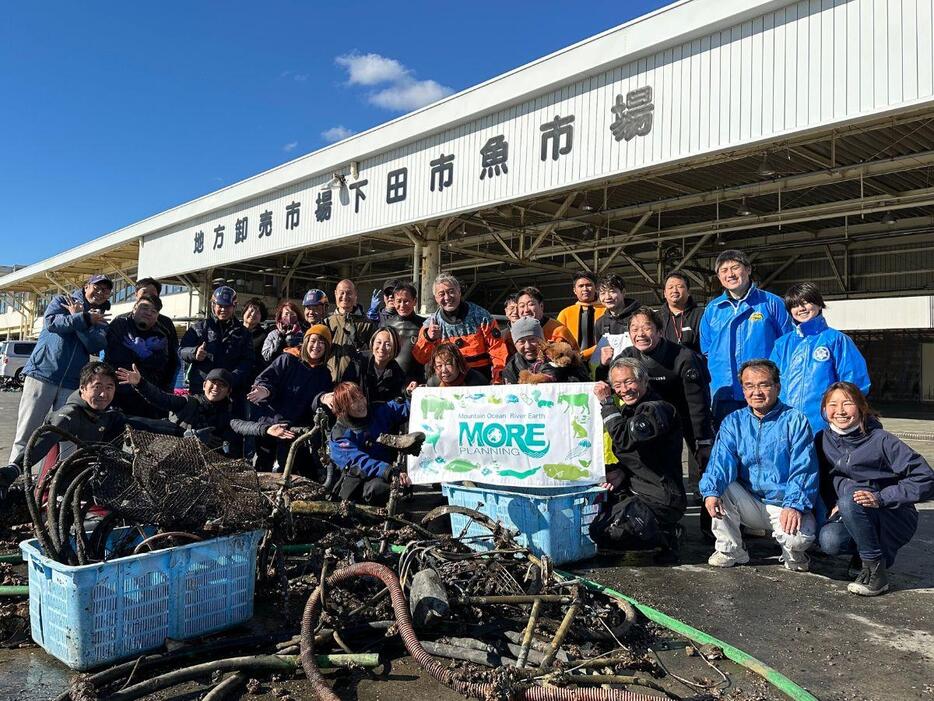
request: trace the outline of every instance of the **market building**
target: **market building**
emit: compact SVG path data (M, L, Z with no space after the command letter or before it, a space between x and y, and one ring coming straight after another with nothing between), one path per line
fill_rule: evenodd
M779 293L795 282L814 280L829 300L828 320L855 337L871 365L875 398L914 401L934 398L934 0L811 0L683 0L323 149L0 277L0 332L10 337L33 334L47 297L101 271L115 275L117 299L137 277L154 276L173 286L165 294L167 312L180 322L199 313L207 291L224 280L245 296L298 297L311 286L332 290L337 280L350 276L366 292L390 276L411 277L430 302L430 282L440 269L460 275L470 298L498 313L507 293L529 283L541 287L552 312L567 303L573 271L617 272L627 280L631 295L657 305L665 273L681 269L689 278L699 303L719 292L711 262L724 247L742 248L752 256L759 284Z

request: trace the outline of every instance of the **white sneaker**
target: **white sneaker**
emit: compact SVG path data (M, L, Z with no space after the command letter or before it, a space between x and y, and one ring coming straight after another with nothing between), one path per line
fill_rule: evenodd
M747 551L743 550L737 550L732 554L716 551L709 557L708 564L715 567L726 568L736 565L741 565L749 562L749 556Z
M794 572L809 572L809 556L805 553L799 553L794 559L782 557L782 560L785 568Z

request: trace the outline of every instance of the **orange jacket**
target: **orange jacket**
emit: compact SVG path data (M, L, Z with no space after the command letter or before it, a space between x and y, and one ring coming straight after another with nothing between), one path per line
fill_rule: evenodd
M425 320L412 349L412 354L416 361L424 365L428 364L435 346L442 342L455 344L459 349L469 368L489 369L494 383L498 383L508 357L507 347L495 319L484 309L470 302L464 302L463 318L454 323L447 322L440 312L433 313ZM435 343L427 338L427 329L433 322L441 326L441 341Z
M578 302L561 310L556 318L557 322L564 325L578 342L580 342L580 330L579 326L580 314L580 307L585 306L582 302ZM602 316L605 311L605 307L601 302L596 302L590 305L586 305L594 308L594 322ZM582 356L588 360L595 350L595 344L582 350Z

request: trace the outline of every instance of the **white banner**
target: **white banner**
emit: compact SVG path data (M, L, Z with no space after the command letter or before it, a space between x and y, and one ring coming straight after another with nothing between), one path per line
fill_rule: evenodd
M605 479L602 421L598 402L593 393L593 383L566 383L561 384L507 385L457 388L417 388L412 397L409 430L425 432L427 437L420 456L409 458L408 473L413 483L434 483L467 480L494 485L509 486L548 487L603 483Z

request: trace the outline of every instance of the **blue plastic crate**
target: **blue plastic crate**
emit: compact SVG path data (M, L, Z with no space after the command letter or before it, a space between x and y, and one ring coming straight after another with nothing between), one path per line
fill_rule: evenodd
M257 547L264 531L258 530L84 566L66 566L45 557L37 539L24 541L19 545L29 570L29 601L32 638L49 653L73 669L84 670L161 647L167 638L184 639L219 631L252 618ZM111 538L113 542L132 529L118 529Z
M442 485L442 491L450 504L471 508L488 516L510 530L518 531L517 541L537 556L546 556L556 564L568 563L593 557L597 552L597 547L589 534L589 527L605 498L606 491L598 486L563 487L559 488L493 488L480 485L471 487L450 483ZM457 536L463 533L468 545L475 550L486 550L493 546L489 531L461 514L451 514L452 533Z

